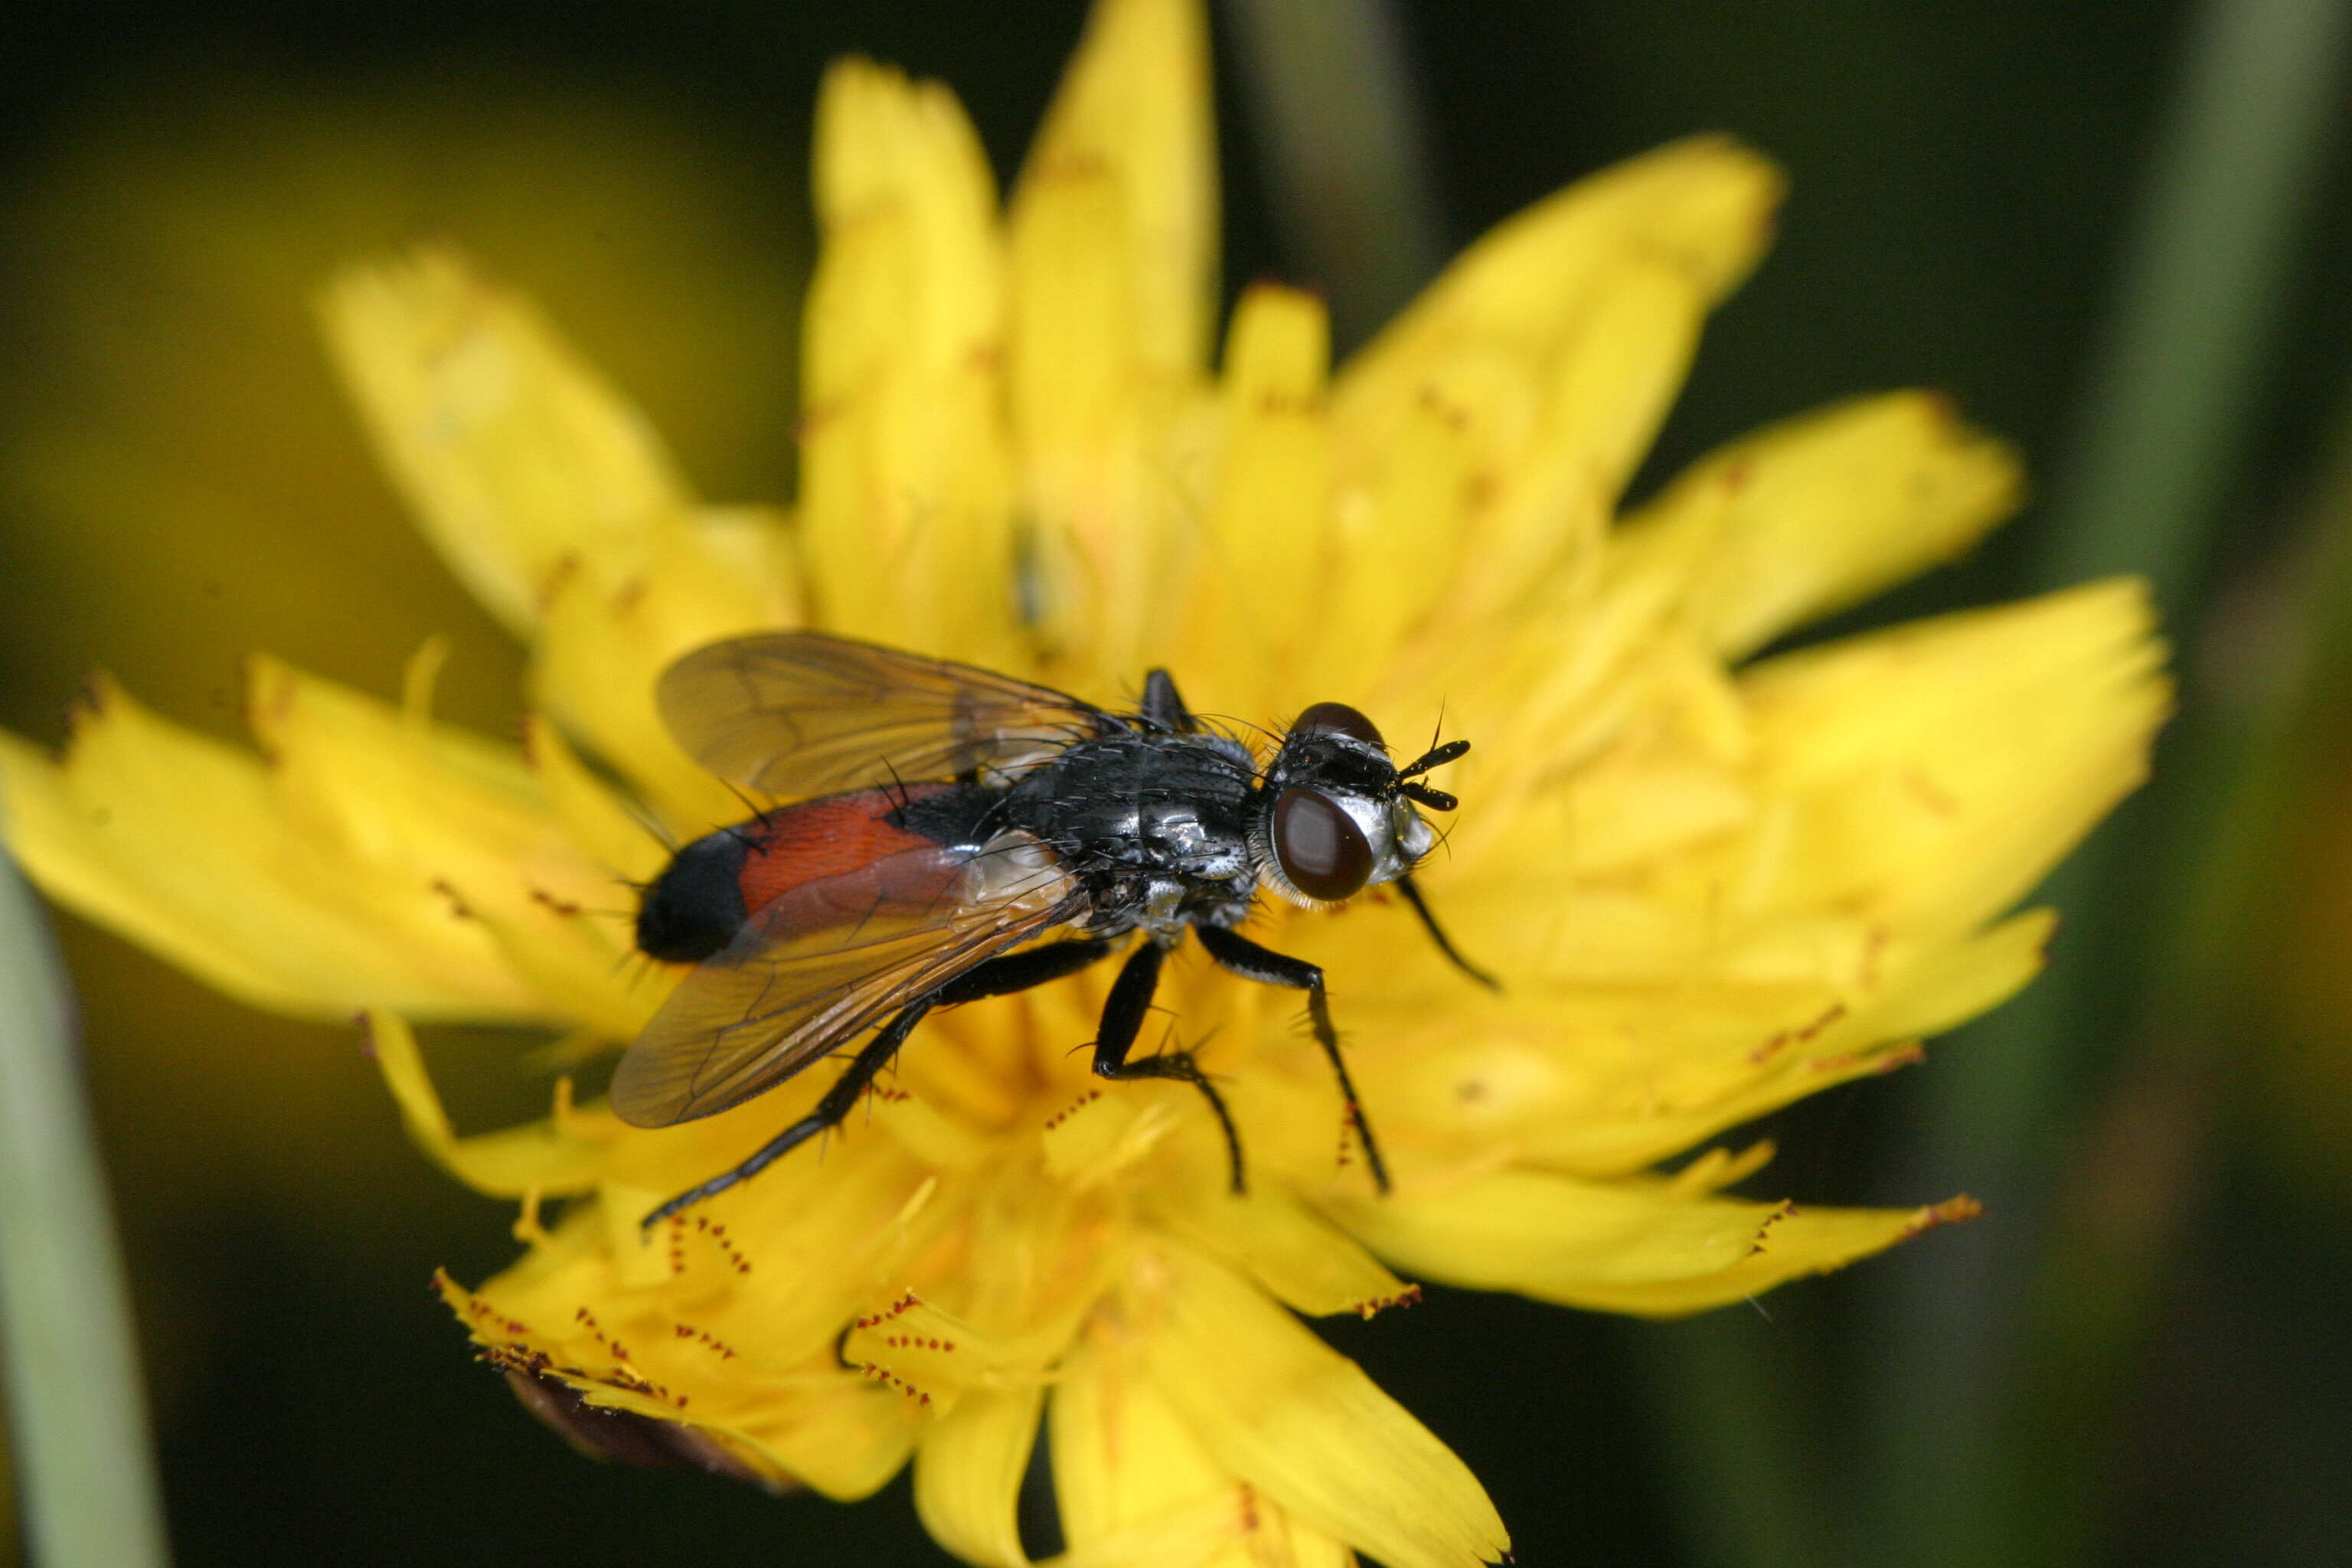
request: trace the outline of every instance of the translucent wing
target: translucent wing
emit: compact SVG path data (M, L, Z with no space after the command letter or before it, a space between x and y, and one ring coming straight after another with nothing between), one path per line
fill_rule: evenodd
M971 667L934 660L853 640L809 633L757 634L709 645L681 658L660 677L656 693L660 712L679 744L710 771L743 788L788 801L904 780L950 778L971 771L1013 772L1070 744L1119 729L1123 721L1075 698Z
M1009 835L985 850L927 847L882 858L856 869L795 887L761 910L731 944L689 973L625 1054L611 1085L611 1104L632 1126L660 1127L716 1114L764 1092L833 1051L892 1012L982 961L1079 914L1085 906L1073 882L1035 842Z

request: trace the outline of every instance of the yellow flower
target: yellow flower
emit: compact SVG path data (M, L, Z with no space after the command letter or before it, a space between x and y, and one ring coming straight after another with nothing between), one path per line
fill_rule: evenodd
M804 319L800 495L791 515L697 500L642 423L530 310L437 250L345 276L323 304L332 346L387 463L452 569L530 647L531 709L520 753L433 721L429 649L394 706L257 659L249 703L262 762L173 726L100 682L62 763L0 737L12 842L51 894L257 1005L319 1016L365 1010L383 1069L420 1142L467 1183L520 1201L521 1261L449 1303L533 1405L590 1447L683 1457L769 1483L863 1497L908 1462L928 1528L972 1563L1023 1563L1013 1505L1043 1412L1069 1563L1339 1563L1358 1548L1397 1568L1498 1558L1504 1526L1462 1463L1292 1315L1373 1310L1413 1294L1402 1274L1633 1314L1684 1314L1840 1265L1971 1208L1819 1210L1727 1195L1769 1148L1661 1163L1802 1094L1918 1059L1918 1041L2006 998L2038 969L2051 916L2003 913L2137 778L2168 697L2142 593L2113 583L1751 662L1780 633L1962 551L2015 503L2013 459L1918 394L1859 399L1748 437L1618 518L1619 495L1686 366L1702 315L1757 259L1780 184L1762 159L1716 139L1677 143L1570 187L1481 241L1370 349L1333 374L1318 302L1274 286L1244 294L1212 371L1215 198L1202 23L1192 0L1103 0L1008 208L952 96L856 60L828 76L817 117L821 259ZM1499 994L1467 984L1397 907L1265 915L1262 939L1322 965L1397 1186L1383 1198L1345 1151L1335 1089L1291 1003L1177 957L1162 1000L1225 1086L1254 1179L1233 1196L1214 1121L1181 1084L1096 1085L1082 1056L1104 993L1099 975L933 1016L845 1132L640 1237L640 1215L756 1148L825 1089L824 1069L708 1121L639 1131L561 1083L545 1122L459 1138L424 1075L409 1020L501 1020L560 1029L574 1055L628 1041L663 996L614 893L664 862L634 805L684 838L746 814L661 731L652 679L677 654L732 632L800 623L976 663L1113 702L1164 664L1200 709L1269 724L1316 700L1346 700L1399 734L1438 721L1477 744L1445 784L1465 801L1427 887L1464 950L1505 978Z

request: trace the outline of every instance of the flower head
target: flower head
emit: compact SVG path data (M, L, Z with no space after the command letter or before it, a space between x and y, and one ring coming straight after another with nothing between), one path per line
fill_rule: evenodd
M1189 0L1104 0L1006 210L948 91L856 60L835 68L819 105L815 180L824 251L804 318L800 493L791 513L701 503L633 412L530 310L441 250L350 273L323 301L331 342L387 463L450 566L532 650L531 710L520 752L435 722L428 652L395 707L257 659L249 700L261 762L174 728L100 683L61 763L0 739L14 846L52 894L263 1007L367 1017L383 1070L420 1142L463 1181L521 1202L522 1259L479 1287L441 1286L479 1346L550 1419L600 1452L655 1453L854 1499L914 1461L918 1507L940 1541L973 1563L1022 1563L1013 1500L1045 1410L1063 1528L1073 1548L1171 1563L1374 1556L1397 1568L1497 1558L1504 1528L1461 1462L1293 1315L1379 1310L1429 1279L1631 1313L1683 1314L1845 1263L1970 1207L1832 1211L1729 1195L1769 1148L1676 1155L1814 1089L1916 1061L1920 1040L2006 998L2038 969L2051 917L2004 911L2138 778L2167 696L2141 592L2116 583L1755 660L1780 634L1964 550L2015 502L2013 459L1919 394L1858 399L1739 441L1620 517L1620 494L1685 368L1702 316L1759 257L1780 182L1757 155L1717 139L1676 143L1571 186L1481 240L1375 343L1334 374L1318 302L1274 285L1245 291L1212 365L1215 205L1202 23ZM640 960L614 887L657 873L667 853L637 813L688 838L748 814L663 731L653 679L677 655L734 632L797 624L984 666L1116 706L1151 665L1175 669L1196 707L1262 725L1339 699L1397 733L1439 723L1476 743L1445 783L1465 803L1424 879L1458 943L1505 986L1470 985L1399 906L1262 912L1256 939L1321 964L1396 1184L1376 1194L1294 1004L1179 953L1161 993L1174 1035L1216 1074L1250 1157L1249 1192L1231 1193L1216 1122L1183 1084L1098 1084L1084 1060L1107 981L1095 973L932 1016L842 1135L641 1235L640 1215L744 1157L824 1093L824 1067L713 1119L644 1131L562 1083L544 1122L459 1138L422 1071L411 1019L544 1024L580 1058L633 1038L673 979Z

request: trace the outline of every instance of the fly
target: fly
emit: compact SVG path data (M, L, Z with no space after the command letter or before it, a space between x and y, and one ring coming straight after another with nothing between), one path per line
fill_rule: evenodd
M1244 1190L1243 1150L1224 1101L1188 1050L1131 1057L1168 953L1192 931L1215 963L1243 978L1305 992L1312 1032L1330 1064L1376 1186L1387 1192L1390 1176L1342 1057L1320 967L1264 948L1235 931L1266 889L1307 908L1332 908L1369 886L1394 883L1445 958L1483 984L1496 984L1454 951L1411 876L1436 839L1416 807L1451 812L1458 802L1421 777L1467 752L1467 741L1447 742L1399 768L1370 718L1343 703L1318 702L1298 716L1265 761L1195 719L1166 670L1150 672L1138 710L1120 714L1002 675L828 635L782 632L737 637L689 652L663 673L656 695L665 723L688 753L739 789L787 803L688 844L645 890L635 927L638 947L657 961L695 964L619 1062L611 1105L629 1125L656 1129L717 1114L766 1092L878 1026L815 1107L741 1163L652 1210L647 1226L746 1180L798 1145L840 1123L929 1010L1046 984L1110 957L1137 935L1102 1009L1090 1065L1101 1079L1181 1080L1205 1095L1226 1140L1234 1190Z

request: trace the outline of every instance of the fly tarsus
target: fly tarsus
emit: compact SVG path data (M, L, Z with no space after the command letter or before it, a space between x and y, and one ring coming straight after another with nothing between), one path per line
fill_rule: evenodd
M1189 1050L1166 1051L1131 1061L1129 1057L1151 1004L1167 950L1158 942L1147 940L1131 954L1114 983L1100 1016L1091 1065L1094 1074L1109 1081L1161 1079L1190 1083L1204 1096L1219 1125L1228 1149L1231 1189L1237 1196L1246 1193L1245 1170L1238 1132L1226 1103Z
M1347 1115L1360 1141L1366 1161L1377 1190L1385 1195L1391 1186L1384 1158L1351 1079L1329 1010L1322 969L1318 965L1274 952L1224 928L1203 925L1195 928L1204 948L1220 966L1244 979L1306 992L1311 1030L1333 1070L1341 1089Z

